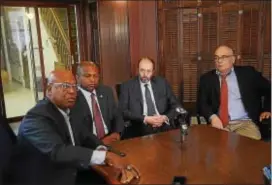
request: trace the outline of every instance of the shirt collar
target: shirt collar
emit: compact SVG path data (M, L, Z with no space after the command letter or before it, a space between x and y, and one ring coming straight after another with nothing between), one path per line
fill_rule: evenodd
M140 77L139 79L141 86L145 86L147 83L150 87L151 83L149 79L149 81L145 83L140 80Z
M79 87L79 88L84 95L89 97L89 95L90 97L92 93L95 95L97 95L95 88L92 92L90 92L86 90L81 87Z
M56 106L57 108L63 116L69 116L70 112L70 109L66 109L66 111L62 109L60 109L60 108Z
M229 75L234 71L234 67L230 68L232 69L227 73L227 77ZM216 73L218 76L222 76L221 72L220 72L217 70L216 69Z

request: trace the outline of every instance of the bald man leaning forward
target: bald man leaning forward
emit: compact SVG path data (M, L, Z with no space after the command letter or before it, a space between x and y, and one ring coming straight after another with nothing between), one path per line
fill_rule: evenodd
M262 139L257 125L264 119L270 118L271 114L270 104L271 100L270 90L271 91L270 82L262 76L260 72L256 71L252 66L234 66L236 57L233 51L233 49L225 45L221 45L215 50L214 57L214 61L215 69L201 76L198 97L198 103L200 114L206 118L211 124L215 128L227 130L257 140ZM261 99L264 98L264 104L261 108Z
M50 73L46 91L46 98L38 102L36 106L29 111L24 118L20 126L18 138L22 156L25 164L22 164L27 172L29 172L29 176L25 176L20 183L25 184L62 184L69 185L75 184L78 169L79 170L89 170L91 165L111 164L118 168L123 168L123 165L119 156L106 151L103 143L92 134L81 127L81 124L74 122L70 122L70 110L75 104L77 93L77 88L76 81L73 75L70 71L62 70L58 70Z

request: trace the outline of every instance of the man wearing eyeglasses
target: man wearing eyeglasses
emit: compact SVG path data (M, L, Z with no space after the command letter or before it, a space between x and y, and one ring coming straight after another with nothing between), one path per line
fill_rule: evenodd
M210 122L213 127L237 133L238 134L258 140L261 139L261 135L257 125L261 121L271 116L270 103L271 99L270 91L271 89L270 82L265 78L251 66L234 66L235 60L235 56L233 51L229 46L222 45L217 48L215 52L215 56L214 60L216 69L209 72L201 76L198 95L198 109L201 115L205 117ZM263 107L261 107L261 98L264 98Z
M122 163L119 156L107 151L103 143L92 134L84 129L79 122L70 122L70 110L75 104L77 93L77 88L76 81L73 75L70 71L62 70L57 70L50 73L46 93L46 98L37 103L37 105L28 112L24 118L19 128L18 138L22 156L22 162L21 167L25 167L25 171L29 173L29 176L20 177L20 183L31 184L75 184L76 175L78 170L89 170L91 165L109 164L121 169L123 168Z
M164 78L158 76L154 76L155 68L155 64L153 60L146 57L139 60L138 68L139 72L138 76L122 84L120 89L120 93L119 108L123 115L125 121L130 121L131 125L128 127L126 137L133 137L147 135L152 134L171 129L172 127L170 120L174 118L175 113L175 109L178 105L178 101L173 93L169 84Z
M80 119L80 121L86 128L89 132L95 135L106 145L110 145L114 142L120 140L120 133L122 132L124 125L123 120L121 114L117 110L117 109L112 89L110 87L103 85L99 83L99 68L95 63L86 61L79 64L77 70L77 81L79 85L79 89L77 99L75 105L71 111L72 115L76 120Z

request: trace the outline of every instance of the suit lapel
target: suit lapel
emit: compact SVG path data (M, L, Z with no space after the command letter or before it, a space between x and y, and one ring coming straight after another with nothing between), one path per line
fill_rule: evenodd
M97 99L99 104L100 109L102 114L102 116L104 120L105 124L108 124L105 122L106 110L106 100L107 102L105 94L99 86L96 90Z
M214 71L213 75L212 75L215 86L215 93L217 94L215 94L218 100L220 99L220 82L219 77L216 73L216 71Z
M92 118L91 112L90 111L89 106L86 100L86 99L81 91L79 90L78 94L79 104L80 105L83 107L78 107L78 108L82 114L81 110L82 112L83 110L83 115L84 117L89 116Z
M155 77L153 77L151 81L152 89L156 105L157 109L158 108L159 94L158 90L160 89L160 88L157 82L156 81Z
M136 100L140 103L141 109L142 111L143 109L143 100L142 93L140 85L139 77L136 77L134 82L134 86L133 91L132 93L136 95L135 96Z
M56 106L48 100L47 100L50 105L50 107L52 110L52 117L55 121L56 124L59 129L58 130L62 136L63 135L66 139L68 137L71 143L72 143L70 136L69 130L65 120L63 116Z

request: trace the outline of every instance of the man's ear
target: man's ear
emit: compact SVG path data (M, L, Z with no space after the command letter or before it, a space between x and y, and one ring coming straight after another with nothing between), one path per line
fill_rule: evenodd
M49 95L53 94L52 93L52 86L50 85L48 85L46 90L46 94Z
M238 55L237 57L235 56L233 57L232 58L232 64L234 64L236 60L237 58L238 60Z

